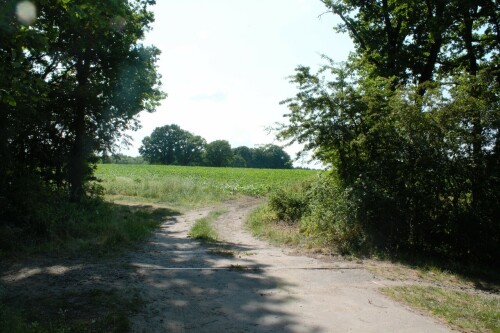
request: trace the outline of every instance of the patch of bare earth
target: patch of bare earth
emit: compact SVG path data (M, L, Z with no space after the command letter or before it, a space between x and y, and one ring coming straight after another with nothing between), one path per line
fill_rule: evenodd
M245 197L216 206L192 211L165 222L142 248L131 252L117 260L90 262L81 259L55 264L49 260L37 263L8 265L3 267L1 281L10 291L20 291L19 297L50 297L64 291L98 288L118 290L142 300L138 310L131 311L132 332L430 332L451 332L446 326L411 310L383 296L377 289L390 281L378 278L364 268L362 263L351 262L332 257L314 258L272 246L251 236L243 224L250 211L261 203L258 199ZM188 231L196 220L207 215L210 211L221 208L227 211L213 223L221 238L221 244L204 244L188 237Z

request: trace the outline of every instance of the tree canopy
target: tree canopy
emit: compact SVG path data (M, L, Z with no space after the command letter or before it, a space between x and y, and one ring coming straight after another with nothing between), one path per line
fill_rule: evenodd
M139 150L140 154L150 163L154 164L185 165L198 165L202 162L204 150L207 142L202 138L182 129L177 125L173 124L155 128L151 135L144 138L141 146Z
M239 167L259 168L278 169L285 169L292 168L292 162L290 157L280 146L269 144L267 145L263 145L255 148L251 148L244 146L238 147L233 149L234 160L232 165Z
M449 1L435 0L422 2L379 0L359 1L351 0L323 1L328 10L339 17L342 22L336 29L350 33L357 50L346 63L337 64L327 58L327 64L314 74L309 67L299 66L291 80L299 88L296 96L283 102L288 106L287 122L278 129L281 139L305 144L305 150L312 150L317 158L331 166L332 177L340 184L356 216L347 229L363 229L368 236L362 242L370 242L382 249L394 249L455 257L491 260L500 254L499 195L500 128L499 7L494 1ZM334 220L316 222L339 232ZM330 212L340 212L339 208L331 207Z
M32 192L37 186L68 193L73 201L80 201L87 193L87 181L92 179L92 165L96 160L97 153L107 150L112 150L124 131L138 127L137 115L142 111L153 112L164 95L160 89L160 78L156 68L159 50L152 46L144 46L140 42L155 17L148 9L155 1L142 0L97 2L88 0L76 1L46 0L36 1L36 6L28 1L0 0L0 120L2 127L0 138L0 157L2 161L0 170L1 206L14 209L16 201L22 201L27 181Z
M216 140L206 145L205 151L205 155L206 165L214 167L226 167L230 166L233 158L233 153L230 145L228 141L224 140Z

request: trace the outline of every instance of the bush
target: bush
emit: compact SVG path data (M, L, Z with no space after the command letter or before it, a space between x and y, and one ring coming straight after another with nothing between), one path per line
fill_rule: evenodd
M309 213L309 200L308 195L310 186L310 182L303 182L290 188L277 190L270 195L268 204L271 211L275 213L278 220L290 224L295 224L300 221L303 216Z
M363 227L357 218L358 208L356 202L352 199L351 190L343 188L336 179L329 175L322 175L314 181L302 183L294 187L278 190L270 195L267 207L268 215L274 217L277 223L297 224L301 225L301 232L307 236L312 241L316 243L320 242L325 247L332 247L342 254L366 252L367 238Z
M352 190L341 186L338 180L329 175L325 175L317 179L310 190L310 213L302 221L304 232L319 238L327 245L332 246L342 254L366 252L367 239L363 227L359 222L357 216L359 210L358 206L352 197Z

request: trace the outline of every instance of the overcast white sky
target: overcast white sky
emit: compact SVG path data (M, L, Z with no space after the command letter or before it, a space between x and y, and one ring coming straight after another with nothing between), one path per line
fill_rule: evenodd
M337 20L331 13L318 18L326 9L319 0L158 0L154 9L156 20L145 42L153 44L163 52L158 65L162 76L163 90L169 95L154 114L141 113L142 130L130 133L134 140L134 145L123 153L136 156L142 140L157 127L169 124L177 124L182 128L203 137L209 142L221 139L229 141L232 147L244 145L250 147L260 144L277 143L272 135L267 134L265 128L276 122L282 122L286 107L278 104L281 100L294 96L296 90L286 77L293 74L296 66L300 64L315 67L322 63L320 54L325 54L337 61L346 60L352 45L348 36L336 34L332 29ZM288 148L289 154L294 155L296 148Z

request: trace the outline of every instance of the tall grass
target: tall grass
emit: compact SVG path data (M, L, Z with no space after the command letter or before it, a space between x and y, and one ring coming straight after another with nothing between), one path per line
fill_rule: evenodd
M4 224L0 226L0 255L9 256L20 256L33 255L39 253L57 253L69 255L83 252L92 253L100 255L114 253L128 245L144 239L149 235L150 231L158 227L165 218L177 214L177 212L166 208L154 208L150 206L124 206L109 203L94 199L84 204L76 204L68 202L61 202L53 204L45 204L37 208L37 224L17 225Z
M295 225L279 221L275 212L274 212L266 206L253 210L248 219L247 224L254 236L265 239L276 245L285 245L294 246L307 245L309 248L311 244L307 244L306 236L300 232L300 228Z

